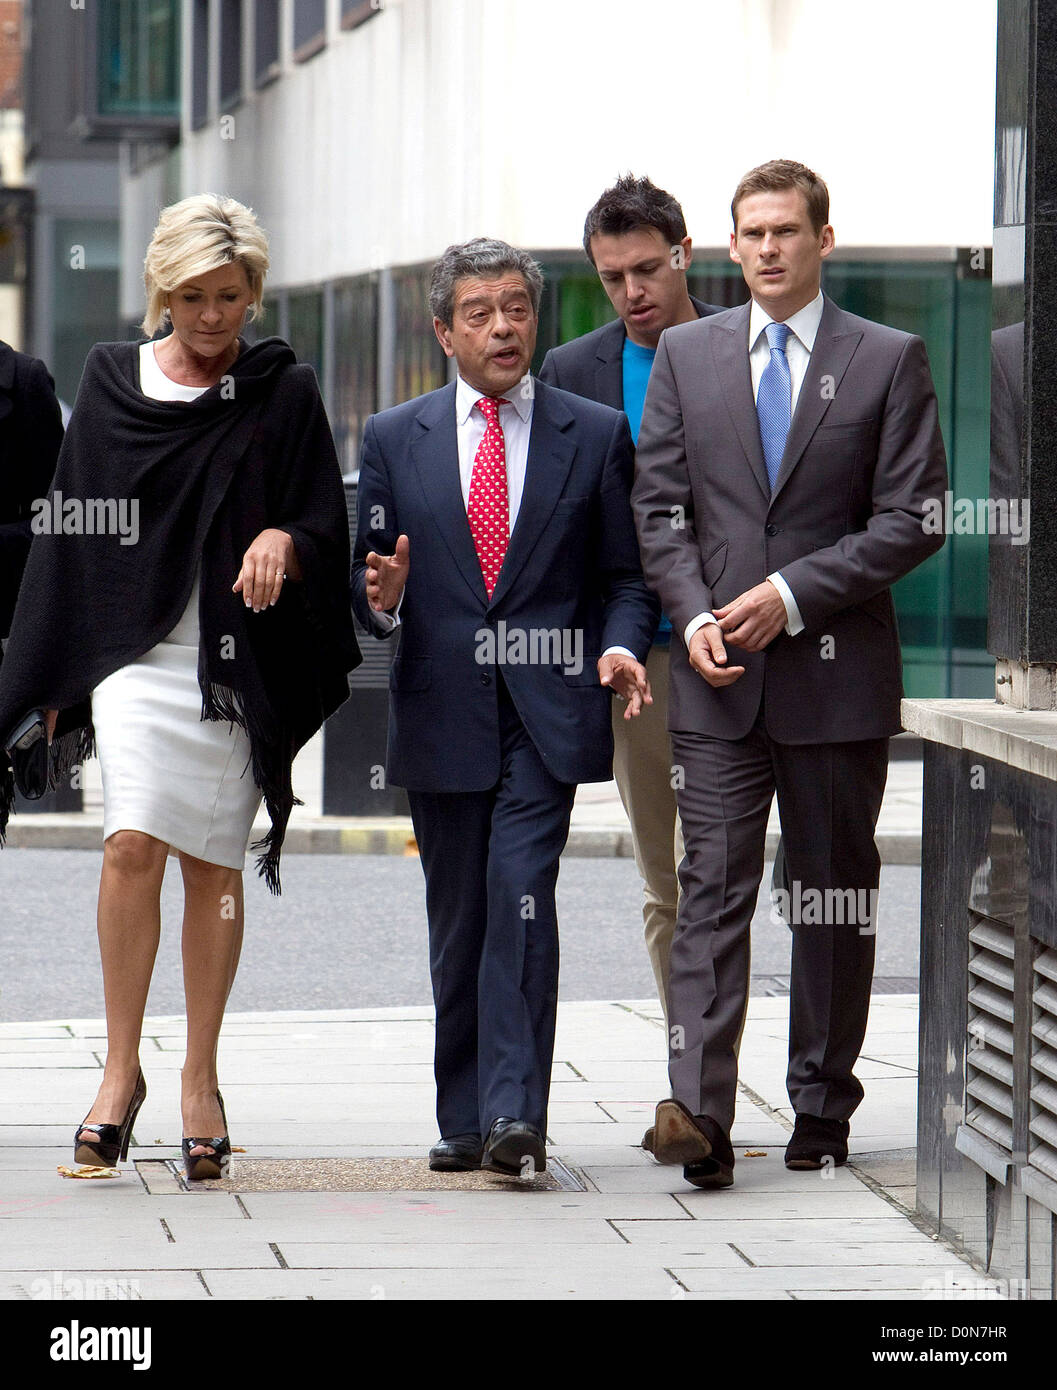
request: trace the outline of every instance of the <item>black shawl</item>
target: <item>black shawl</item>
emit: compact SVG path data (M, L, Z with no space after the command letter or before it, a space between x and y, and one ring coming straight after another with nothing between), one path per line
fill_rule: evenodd
M348 695L347 672L360 663L349 603L348 516L333 441L313 371L281 339L271 338L242 349L226 376L192 402L161 402L143 395L138 385L138 343L99 344L89 354L47 505L36 507L33 541L0 674L0 737L34 707L60 710L51 756L53 783L94 750L89 694L104 678L150 650L174 628L190 597L197 561L201 560L199 676L203 718L235 722L245 728L251 744L253 775L271 818L271 832L254 846L259 870L274 893L279 891L279 855L292 806L292 757ZM232 591L246 549L268 526L286 530L293 539L303 579L285 582L277 605L256 614ZM13 802L13 781L6 757L0 750L0 843Z

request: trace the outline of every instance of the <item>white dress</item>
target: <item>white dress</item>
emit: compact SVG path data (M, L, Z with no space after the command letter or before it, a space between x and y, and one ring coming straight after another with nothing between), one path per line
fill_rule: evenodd
M239 870L244 867L247 844L261 795L252 778L249 738L239 726L201 719L202 696L197 675L199 641L197 573L188 605L174 629L148 653L103 680L92 694L93 720L102 773L104 810L104 839L122 829L142 831L200 860ZM142 393L156 399L191 401L206 389L180 385L163 375L150 342L140 346L139 367Z

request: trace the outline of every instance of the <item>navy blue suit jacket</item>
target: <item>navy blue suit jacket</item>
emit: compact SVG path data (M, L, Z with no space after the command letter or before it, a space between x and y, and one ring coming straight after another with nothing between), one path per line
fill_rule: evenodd
M551 775L565 783L601 781L611 777L610 692L599 684L596 660L610 646L625 646L644 662L656 625L659 609L643 581L629 498L633 472L633 447L625 415L536 382L524 494L492 601L488 601L460 487L454 384L371 417L365 426L357 500L359 522L352 572L353 605L361 623L382 637L365 598L365 557L370 551L390 555L401 532L409 537L410 570L400 613L402 638L390 675L388 777L396 785L423 792L482 791L498 783L501 772L496 669L505 649L512 659L502 664L503 677L521 720ZM517 660L517 633L547 655L546 636L578 646L583 663L552 660Z
M619 318L593 331L550 350L546 355L540 370L540 380L620 410L624 407L623 394L623 350L626 339L626 326ZM690 296L699 318L722 312L721 308L706 303Z

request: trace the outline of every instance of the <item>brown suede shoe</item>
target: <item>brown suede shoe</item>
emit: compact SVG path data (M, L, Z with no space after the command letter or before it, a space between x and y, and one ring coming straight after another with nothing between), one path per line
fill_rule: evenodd
M848 1156L849 1123L845 1120L836 1120L797 1113L793 1132L785 1152L785 1165L792 1170L814 1170L839 1166L846 1163Z

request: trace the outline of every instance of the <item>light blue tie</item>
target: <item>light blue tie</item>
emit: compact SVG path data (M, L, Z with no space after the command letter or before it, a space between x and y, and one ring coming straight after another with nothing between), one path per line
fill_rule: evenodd
M770 350L770 360L760 379L757 398L757 407L762 446L770 485L773 490L780 468L791 418L791 377L785 349L790 330L785 323L769 323L765 330Z

